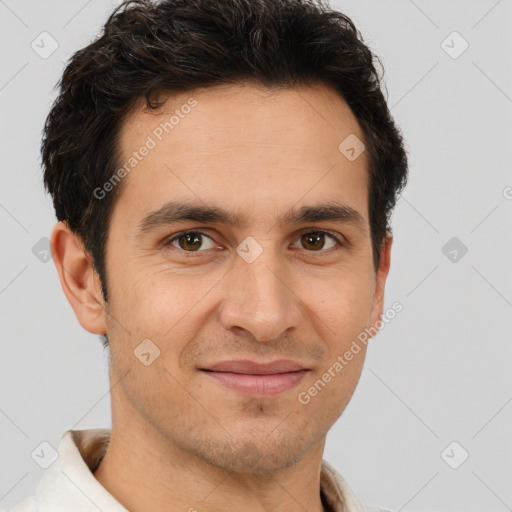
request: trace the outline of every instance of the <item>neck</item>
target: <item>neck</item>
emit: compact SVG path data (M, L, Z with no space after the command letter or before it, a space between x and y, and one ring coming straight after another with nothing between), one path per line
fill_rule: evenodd
M131 512L142 512L148 510L172 512L176 511L227 512L245 510L252 512L294 512L300 509L310 512L324 512L320 491L320 474L325 438L314 446L302 460L278 471L261 473L233 472L210 464L193 454L183 451L170 440L162 436L156 430L132 422L119 423L123 428L116 428L117 424L113 422L111 438L106 453L94 475L107 491Z

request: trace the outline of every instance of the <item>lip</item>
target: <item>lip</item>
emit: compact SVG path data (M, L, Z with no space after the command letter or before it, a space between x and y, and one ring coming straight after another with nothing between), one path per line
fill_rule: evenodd
M204 374L216 380L225 386L247 396L254 397L270 397L284 392L296 386L309 370L302 370L291 372L276 374L259 375L249 374L243 374L201 370Z
M221 362L201 370L207 376L214 379L225 386L247 396L256 397L268 397L280 394L296 386L310 370L292 361L280 360L265 364L245 360Z
M306 367L296 362L289 360L277 360L267 363L260 363L249 360L229 360L227 361L220 362L202 369L217 372L226 372L250 375L267 375L287 373L308 369Z

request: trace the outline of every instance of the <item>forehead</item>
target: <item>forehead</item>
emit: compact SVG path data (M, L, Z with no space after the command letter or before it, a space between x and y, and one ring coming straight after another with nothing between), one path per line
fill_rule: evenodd
M173 199L217 204L262 219L300 204L335 201L343 203L358 211L367 219L368 160L366 150L357 159L349 159L342 150L346 140L364 142L364 134L350 108L335 90L324 84L290 89L270 89L248 83L219 86L166 95L164 104L158 111L148 111L139 105L125 118L120 131L119 144L120 164L125 170L119 202L130 206L124 213L131 217L142 216Z

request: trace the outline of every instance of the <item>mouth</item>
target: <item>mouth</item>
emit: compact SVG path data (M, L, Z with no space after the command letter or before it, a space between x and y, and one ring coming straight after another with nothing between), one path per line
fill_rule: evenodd
M281 360L265 364L245 360L243 361L225 361L199 370L207 376L214 379L225 387L236 391L244 395L254 397L268 397L277 395L291 389L297 385L310 370L293 361Z

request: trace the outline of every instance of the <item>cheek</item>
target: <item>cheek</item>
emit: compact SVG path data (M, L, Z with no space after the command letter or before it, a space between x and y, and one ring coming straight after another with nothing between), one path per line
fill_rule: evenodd
M189 291L195 289L186 285L186 278L172 271L168 266L156 265L149 263L142 257L127 253L124 258L119 258L116 265L112 267L110 289L111 294L117 306L117 313L127 323L131 330L138 329L143 335L148 337L160 335L171 328L173 324L177 322L177 317L183 316L183 310L190 309L189 302L194 301L194 294Z
M354 272L349 276L334 276L330 279L319 280L310 288L305 302L318 318L322 320L331 337L345 339L347 334L351 334L368 326L370 321L374 290L374 282L367 274Z
M206 312L204 308L208 306L207 295L208 290L214 285L214 279L210 285L207 279L197 280L189 276L173 274L165 271L158 273L141 273L137 279L133 279L130 288L121 297L117 297L117 302L120 306L119 316L123 319L131 335L132 350L145 339L150 339L160 352L157 366L162 366L166 368L172 373L179 370L182 353L192 340L196 339L205 319Z

